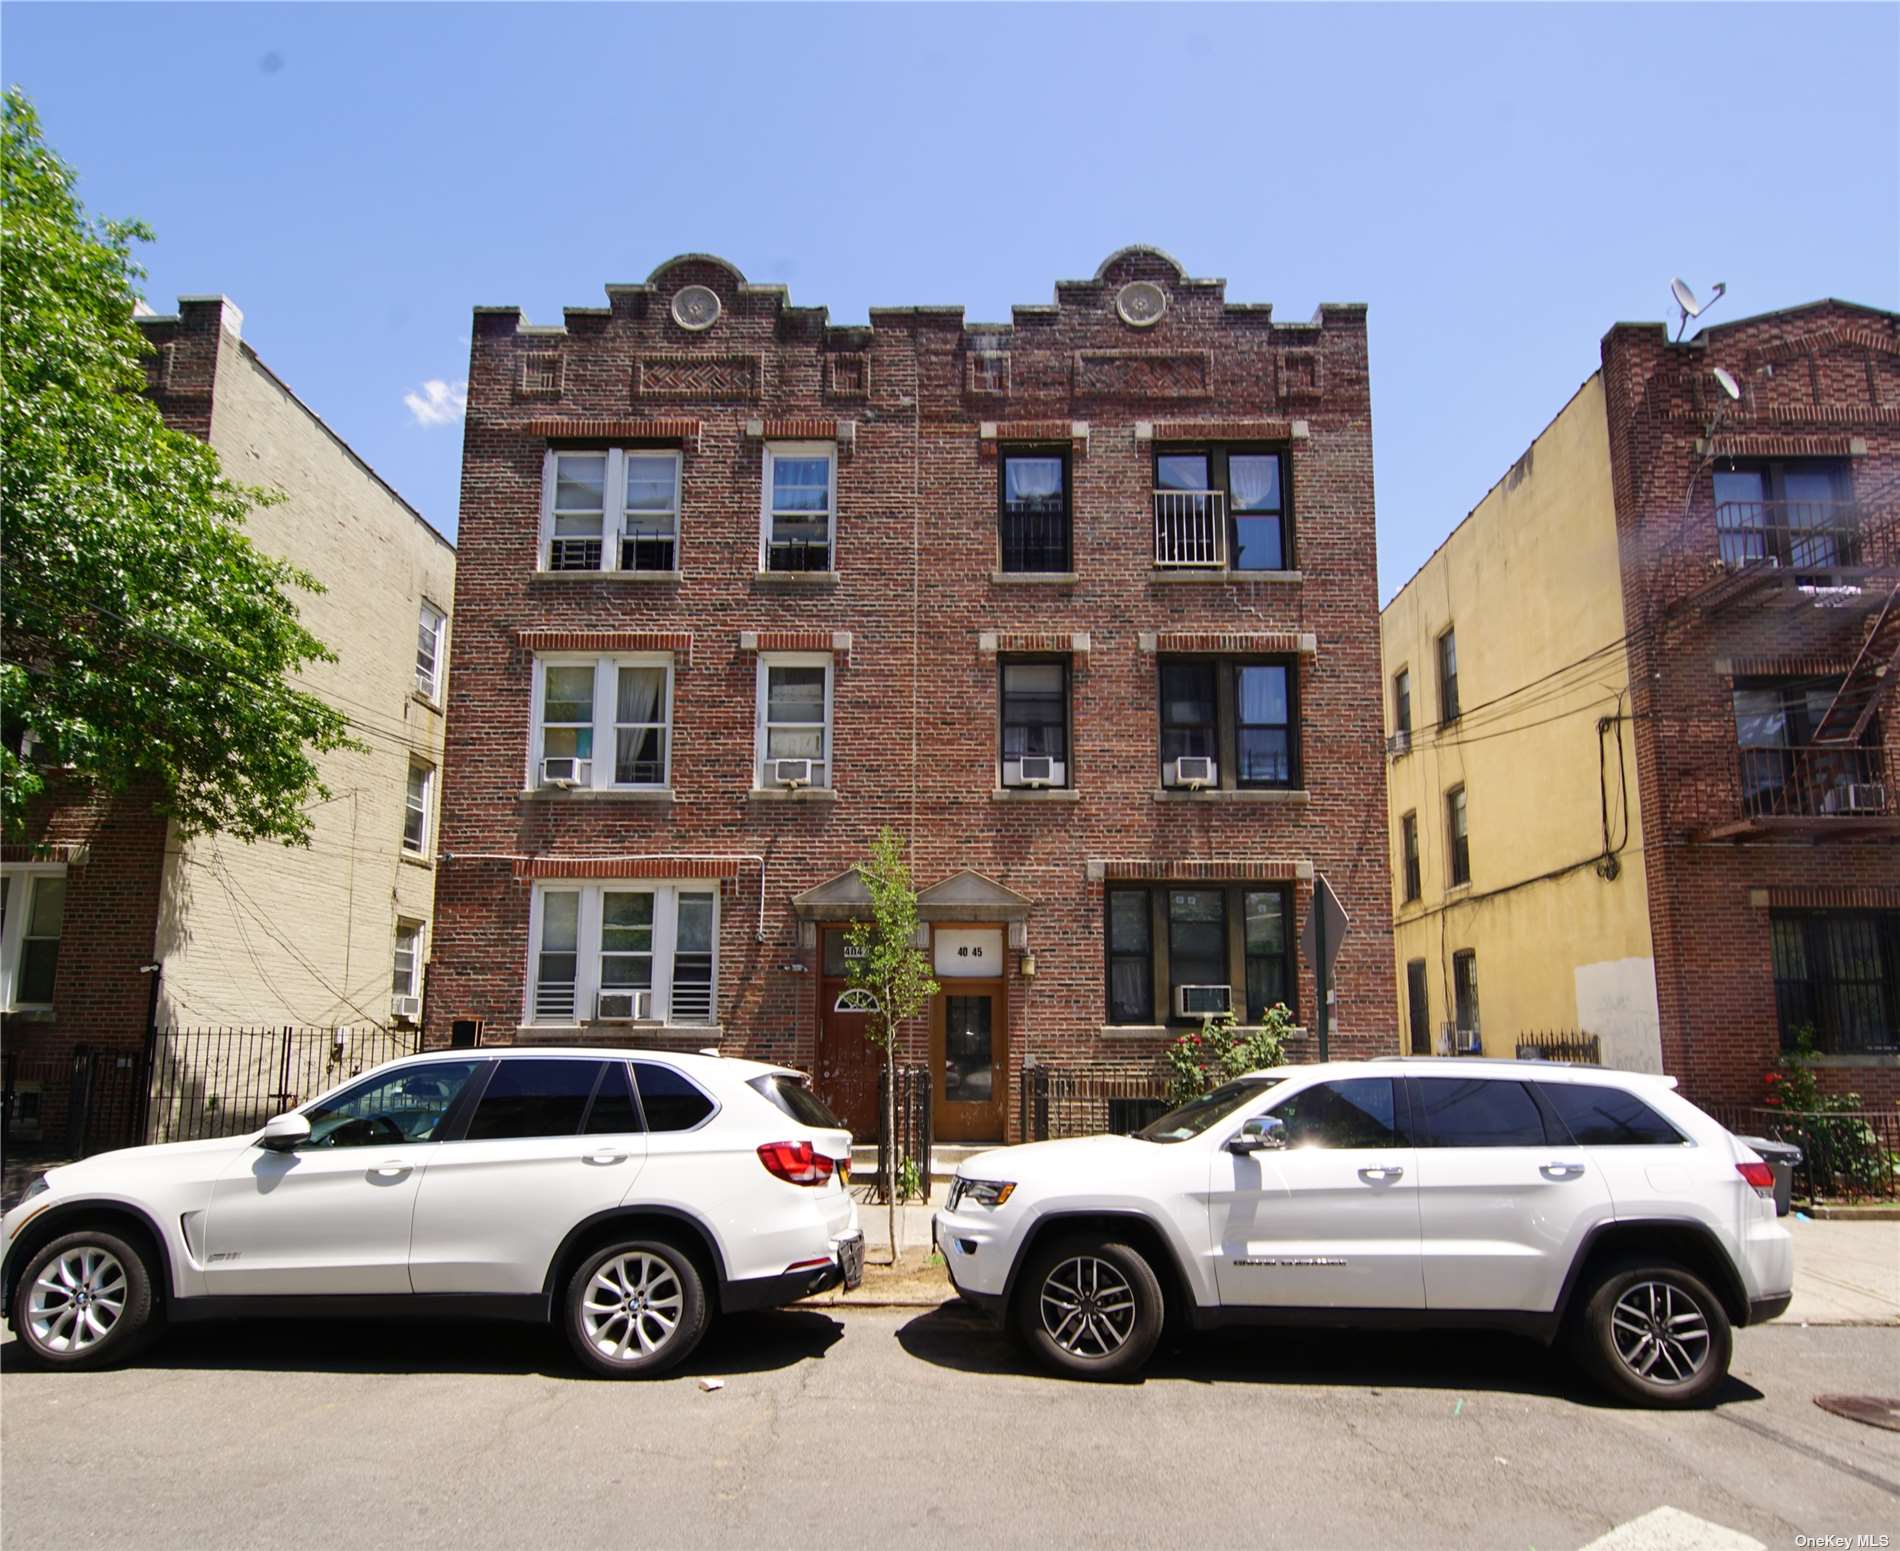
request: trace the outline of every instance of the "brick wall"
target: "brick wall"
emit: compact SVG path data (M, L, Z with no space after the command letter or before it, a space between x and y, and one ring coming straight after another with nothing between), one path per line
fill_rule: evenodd
M920 887L968 867L1027 897L1038 977L1023 981L1010 954L1010 1060L1140 1060L1160 1042L1103 1035L1102 887L1090 859L1214 860L1223 877L1268 858L1311 864L1338 888L1355 923L1338 969L1337 1049L1368 1053L1393 1049L1383 804L1370 417L1364 309L1327 306L1309 324L1275 325L1267 307L1228 305L1221 283L1189 280L1166 255L1126 249L1089 280L1058 284L1055 305L1017 307L1010 325L967 325L956 308L875 308L868 327L842 328L714 259L678 259L554 330L528 328L512 308L477 311L470 364L443 842L429 1028L439 1038L462 1016L512 1032L523 1010L530 894L512 859L660 853L764 856L765 942L753 941L761 897L756 863L724 885L718 1015L725 1050L808 1064L814 1051L815 983L789 899L852 865L884 823L908 834ZM518 632L529 629L692 633L690 651L676 651L672 801L525 796L533 654ZM1298 669L1306 802L1157 799L1156 653L1141 637L1171 632L1314 638ZM535 577L543 463L550 435L584 423L687 419L678 582ZM1152 570L1152 441L1213 420L1288 450L1298 573L1268 581L1181 584ZM751 797L756 659L742 633L851 637L835 656L834 799L785 801ZM1074 800L997 796L998 645L1053 633L1088 641L1072 658ZM762 447L758 436L829 431L773 421L851 422L839 461L836 582L793 582L757 576ZM1034 584L997 580L998 443L1020 435L1060 441L1072 451L1073 578ZM723 309L712 329L690 333L672 320L671 299L688 284L710 287ZM1166 311L1151 327L1131 327L1115 311L1119 291L1137 280L1159 287ZM1300 1014L1310 1019L1314 989L1302 966Z

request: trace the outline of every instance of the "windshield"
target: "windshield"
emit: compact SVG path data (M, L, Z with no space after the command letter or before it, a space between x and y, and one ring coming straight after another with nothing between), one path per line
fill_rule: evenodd
M1251 1078L1229 1082L1195 1098L1162 1116L1148 1126L1134 1133L1137 1138L1160 1143L1178 1142L1199 1135L1281 1083L1282 1079Z

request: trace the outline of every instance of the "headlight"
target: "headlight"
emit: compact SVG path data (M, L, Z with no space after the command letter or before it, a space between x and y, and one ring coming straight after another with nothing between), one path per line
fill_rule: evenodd
M45 1174L41 1173L25 1190L17 1204L22 1204L50 1190L50 1184Z
M953 1185L947 1209L954 1211L962 1201L969 1200L986 1207L997 1208L1005 1203L1016 1188L1014 1182L999 1182L966 1179L959 1177Z

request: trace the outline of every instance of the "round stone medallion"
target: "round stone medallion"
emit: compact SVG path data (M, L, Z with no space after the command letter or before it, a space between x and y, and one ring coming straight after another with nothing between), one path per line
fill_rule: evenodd
M1116 308L1123 321L1134 327L1149 327L1159 321L1166 309L1167 295L1158 285L1145 281L1134 281L1123 286L1117 294Z
M711 327L721 313L721 303L715 292L703 285L690 285L677 292L672 303L672 314L676 322L685 329L697 331Z

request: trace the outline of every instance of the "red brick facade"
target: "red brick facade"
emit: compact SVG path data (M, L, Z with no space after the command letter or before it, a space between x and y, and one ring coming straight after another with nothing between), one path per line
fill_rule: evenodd
M1796 817L1751 824L1741 778L1734 691L1738 681L1837 679L1854 659L1900 575L1900 317L1870 309L1828 301L1707 329L1686 344L1671 344L1661 326L1617 326L1602 347L1638 743L1645 851L1665 1067L1699 1100L1757 1101L1780 1048L1770 911L1807 908L1900 909L1900 809L1895 806L1900 700L1885 700L1883 754L1869 755L1868 771L1886 777L1885 815ZM1713 472L1774 459L1835 460L1847 470L1855 549L1811 578L1730 564L1748 540L1718 533ZM1900 1057L1863 1055L1825 1074L1827 1083L1890 1104L1900 1099ZM1713 369L1729 372L1743 395L1731 403ZM1803 579L1838 585L1841 591L1802 591Z
M610 288L610 308L570 309L564 330L530 329L514 308L477 311L470 369L437 910L426 1024L436 1040L465 1018L509 1038L524 1019L533 877L670 876L667 859L736 860L722 887L715 1017L723 1050L810 1066L815 1054L819 952L792 899L850 868L883 824L903 832L920 889L968 869L1030 902L1007 958L1007 1074L1012 1096L1023 1062L1120 1063L1153 1059L1162 1035L1105 1034L1104 883L1111 876L1292 880L1294 931L1306 915L1314 872L1330 879L1354 920L1336 973L1335 1051L1367 1054L1392 1050L1369 387L1364 308L1326 305L1311 322L1284 326L1152 250L1130 248L1005 325L967 325L959 308L874 308L868 327L841 327L713 258L671 260L642 285ZM526 790L536 643L674 638L671 798ZM1298 792L1159 794L1157 662L1187 652L1279 654L1297 681ZM682 448L677 578L537 574L544 461L551 446ZM1190 578L1154 567L1154 450L1184 441L1269 446L1284 455L1292 552L1284 569L1249 579ZM834 665L831 792L754 795L756 661L772 649L826 652ZM761 574L763 452L778 437L837 442L835 561L826 574ZM1016 651L1057 656L1069 665L1072 791L1040 795L999 789L999 664ZM1067 454L1072 518L1071 570L1030 580L999 571L999 451L1033 444ZM711 328L676 323L676 295L706 286L721 305ZM1312 1022L1314 983L1299 965L1296 1015ZM626 1040L626 1027L582 1026L578 1036Z

